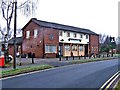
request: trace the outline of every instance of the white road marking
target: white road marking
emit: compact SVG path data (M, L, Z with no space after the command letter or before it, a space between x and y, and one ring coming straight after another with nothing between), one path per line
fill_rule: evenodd
M109 81L113 79L113 77L115 77L120 71L118 71L118 72L114 74L111 78L106 81L99 90L101 90L105 87L108 82L111 82Z

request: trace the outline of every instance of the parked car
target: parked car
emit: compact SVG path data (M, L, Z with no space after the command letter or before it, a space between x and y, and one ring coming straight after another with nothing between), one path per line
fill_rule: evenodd
M7 62L9 62L13 60L13 57L10 55L8 55L6 63ZM0 57L4 57L4 52L2 51L0 51Z

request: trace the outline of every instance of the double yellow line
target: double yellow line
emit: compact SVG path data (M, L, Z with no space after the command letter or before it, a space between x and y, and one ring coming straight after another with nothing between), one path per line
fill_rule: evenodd
M113 75L108 81L107 79L107 83L106 81L99 90L105 90L109 89L113 82L119 77L120 73L120 71L119 71Z

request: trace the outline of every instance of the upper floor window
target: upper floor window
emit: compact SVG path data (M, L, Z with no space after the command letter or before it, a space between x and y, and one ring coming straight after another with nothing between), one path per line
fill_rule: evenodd
M26 31L26 39L29 39L30 37L30 31Z
M60 31L59 34L59 36L62 36L62 31Z
M36 28L34 31L34 38L36 38L38 34L38 30Z
M83 36L84 35L80 34L80 38L83 38Z
M90 38L89 37L89 35L86 35L86 39Z
M67 37L70 37L70 32L67 32Z
M77 36L76 32L75 34L74 32L74 38L78 37Z

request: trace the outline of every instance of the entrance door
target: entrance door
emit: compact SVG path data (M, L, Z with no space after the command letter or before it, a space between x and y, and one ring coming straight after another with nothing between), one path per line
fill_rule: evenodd
M63 55L63 44L60 44L59 47L59 52L61 55L62 57Z
M88 55L88 45L86 43L85 48L85 55Z

